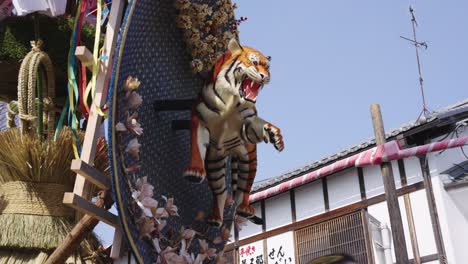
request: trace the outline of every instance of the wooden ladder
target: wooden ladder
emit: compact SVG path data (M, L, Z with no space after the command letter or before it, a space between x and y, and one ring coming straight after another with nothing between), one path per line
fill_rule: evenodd
M73 192L67 192L64 196L63 203L73 208L78 211L77 218L81 218L82 214L87 214L115 228L114 236L111 253L111 258L115 259L121 257L122 245L122 234L120 228L118 217L105 209L97 206L90 201L92 197L90 192L92 184L103 190L110 190L111 186L110 179L94 167L93 164L102 118L97 111L96 106L101 106L105 101L105 89L108 85L112 72L113 59L115 52L117 40L121 24L125 0L113 0L106 31L102 56L108 59L101 60L100 67L96 82L95 92L90 110L80 159L73 160L71 166L71 170L77 173ZM93 65L93 54L84 46L78 46L75 53L76 57L86 65Z

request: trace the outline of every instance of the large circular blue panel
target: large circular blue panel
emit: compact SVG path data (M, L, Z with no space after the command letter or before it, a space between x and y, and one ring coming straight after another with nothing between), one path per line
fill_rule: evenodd
M168 216L167 225L161 232L166 234L164 243L171 243L184 228L194 229L209 242L219 235L219 229L209 227L196 216L208 214L212 200L211 193L206 182L198 185L191 184L182 178L183 169L188 164L190 135L188 130L174 131L171 127L172 120L189 120L190 111L155 112L154 107L155 100L172 99L191 99L196 97L203 84L202 78L193 74L190 65L191 59L182 40L182 34L175 24L176 11L173 0L134 0L129 2L125 15L118 42L108 94L110 103L109 116L109 152L111 163L113 191L125 237L132 251L139 263L155 263L158 255L151 240L141 236L136 222L137 214L141 213L135 207L132 192L137 179L146 176L153 187L156 199L161 203L165 203L163 196L174 198L174 202L177 206L179 216ZM115 128L116 123L126 121L128 109L125 105L126 93L121 89L128 76L137 77L141 82L138 92L143 99L142 105L136 109L138 120L145 132L138 139L142 146L138 163L142 168L129 172L125 169L137 162L134 157L127 154L124 149L132 137L118 133ZM226 222L232 222L232 216L226 215ZM190 250L197 253L195 241ZM211 5L216 1L204 1ZM222 249L223 245L217 245L217 249Z

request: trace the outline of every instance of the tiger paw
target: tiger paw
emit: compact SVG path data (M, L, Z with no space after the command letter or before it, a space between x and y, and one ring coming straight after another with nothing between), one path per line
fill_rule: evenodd
M249 218L255 215L255 208L254 208L251 206L247 206L239 205L236 210L237 214L242 217Z
M183 177L187 180L193 183L202 183L204 180L206 176L206 172L205 169L195 168L190 167L186 169L185 169L183 173Z
M279 151L283 151L284 147L283 137L279 128L267 122L264 126L264 133L263 137L265 142L268 143L268 142L273 144L275 148Z

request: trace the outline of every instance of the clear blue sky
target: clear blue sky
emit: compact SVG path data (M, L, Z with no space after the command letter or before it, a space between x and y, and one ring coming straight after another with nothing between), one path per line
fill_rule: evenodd
M408 8L410 3L414 7L419 25L417 31L419 40L428 42L429 49L421 52L422 71L425 82L426 100L430 109L436 109L456 102L468 97L468 2L460 0L436 1L373 1L369 0L339 1L333 0L321 1L303 0L299 1L237 0L238 7L236 17L245 16L249 19L240 26L241 44L258 48L266 54L272 56L271 72L273 81L262 90L257 100L258 115L282 128L286 146L282 153L276 152L272 146L261 144L259 148L259 166L257 180L274 177L331 154L373 136L369 107L375 101L381 104L386 130L397 127L416 118L421 110L421 103L414 46L401 39L400 35L410 37L412 33Z
M386 129L396 128L409 121L416 119L421 109L421 104L414 47L399 37L401 35L410 37L412 33L408 8L410 3L414 6L419 24L418 39L428 42L429 50L421 52L427 102L430 108L435 109L454 103L468 97L468 1L456 0L436 1L432 0L418 1L325 0L321 1L305 0L297 1L247 0L237 0L238 7L236 17L245 16L249 19L240 26L241 44L257 48L273 58L271 67L272 81L265 87L257 100L258 115L282 128L286 145L285 150L280 154L270 145L260 144L258 156L259 164L257 180L274 177L331 154L373 136L369 108L369 104L376 102L381 104ZM107 245L112 242L112 228L102 224L96 230Z

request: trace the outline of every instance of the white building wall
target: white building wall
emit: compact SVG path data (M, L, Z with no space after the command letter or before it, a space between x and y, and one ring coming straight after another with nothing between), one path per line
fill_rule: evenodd
M309 184L300 187L294 190L295 195L296 209L296 219L300 220L314 216L319 214L325 212L324 196L323 193L322 182L320 179Z
M329 201L330 210L336 209L359 201L361 200L361 198L357 168L352 168L341 172L339 172L331 176L327 177L327 182Z
M468 251L465 246L468 245L468 221L463 214L459 207L457 207L456 203L450 192L447 192L443 186L443 181L437 176L432 177L433 182L434 194L439 215L439 217L448 263L463 264L467 262L468 258ZM464 200L468 202L468 191ZM468 187L464 187L465 191ZM444 178L443 174L441 178Z
M415 157L411 157L404 159L405 170L406 174L407 182L408 185L423 181L422 172L421 167L419 162L419 158Z
M457 164L466 160L466 158L458 147L441 152L431 153L427 155L429 162L430 173L432 178L435 200L437 206L443 239L447 256L448 263L461 264L467 263L468 257L468 251L465 246L468 245L468 220L463 214L463 212L456 202L458 193L453 193L453 190L447 192L444 187L444 182L450 181L447 175L440 174ZM458 137L468 136L468 128L464 131L460 131ZM468 193L465 194L464 200L468 202ZM443 136L432 141L434 142L441 140ZM468 153L468 147L465 147L465 153Z
M426 192L424 189L416 192L411 193L410 196L412 204L413 213L416 232L417 237L419 246L420 256L424 256L438 253L437 252L437 248L436 246L434 234L432 229L432 225L429 208L426 196Z
M292 223L291 204L289 191L285 193L281 194L268 199L265 202L265 212L266 226L266 230L274 229L287 224Z
M379 195L384 193L383 178L382 180L381 170L380 166L369 166L363 168L364 180L366 193L366 197L369 198ZM401 183L399 170L397 161L391 161L394 178L396 188L401 188ZM405 165L406 167L406 162Z

